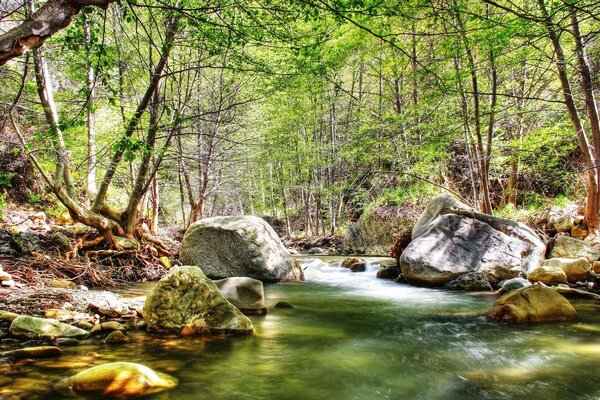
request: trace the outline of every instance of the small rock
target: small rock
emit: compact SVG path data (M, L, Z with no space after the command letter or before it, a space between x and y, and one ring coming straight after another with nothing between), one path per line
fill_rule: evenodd
M582 239L586 238L587 237L589 232L588 231L587 227L585 225L581 224L582 225L577 225L571 229L571 236L575 238Z
M4 287L12 288L17 286L16 282L12 280L3 280L0 284L3 288Z
M0 357L23 358L39 358L55 356L63 354L60 348L53 346L38 346L36 347L27 347L19 349L4 352L0 353Z
M160 264L166 269L168 270L170 269L172 265L170 260L168 257L164 256L162 257L160 257L159 260Z
M88 316L85 314L73 311L61 309L49 309L44 312L44 317L58 320L62 322L69 321L76 321L83 320Z
M118 236L114 236L115 240L119 246L126 250L138 250L140 246L139 242L136 241L136 240L125 237Z
M75 346L80 344L80 341L76 339L72 338L58 338L57 340L56 338L55 344L58 346Z
M384 266L380 268L377 272L377 273L376 277L380 279L396 280L400 275L401 274L401 270L398 266L394 265L392 266Z
M568 215L564 217L555 222L555 230L558 232L570 232L573 228L575 225L575 220L573 216L569 215Z
M62 233L58 232L53 232L49 237L50 242L56 246L59 250L63 252L67 252L72 250L72 246L70 241L68 237Z
M527 279L521 278L512 278L514 279L509 279L503 282L501 286L500 293L503 294L532 285Z
M51 287L58 288L63 288L70 289L75 288L76 284L74 282L67 280L54 278L46 282L46 285Z
M100 365L87 369L71 377L66 379L56 387L60 390L71 390L75 392L88 393L97 393L105 396L120 397L145 395L171 389L177 385L177 380L169 375L156 372L144 365L126 362L114 362Z
M295 307L289 303L281 301L279 302L277 302L274 306L275 309L290 309Z
M112 332L104 339L105 343L110 344L121 344L129 342L129 338L120 330L116 330Z
M305 252L307 253L305 254L314 255L321 255L326 254L326 250L322 248L318 247L314 247Z
M592 269L596 274L600 274L600 261L594 261L592 265Z
M84 320L77 322L76 326L82 329L84 329L88 331L92 330L94 327L95 326L91 323L85 320Z
M89 291L88 287L87 287L84 285L76 285L74 288L74 289L79 290L85 291Z
M261 315L267 312L265 301L264 290L262 281L247 277L232 277L213 281L223 296L246 315Z
M92 328L90 333L97 333L103 331L105 332L110 331L122 331L126 330L126 327L118 322L114 321L107 321L109 322L104 322L96 325Z
M492 289L491 285L488 280L486 276L483 272L471 272L460 276L444 285L444 288L449 289L455 290L478 291L491 291Z
M540 266L528 274L527 279L531 281L537 282L541 282L545 284L550 284L567 283L567 277L564 271L560 267L552 266Z
M5 271L0 267L0 280L1 282L6 281L11 281L12 279L12 277L9 273Z
M366 261L364 259L357 257L347 257L341 262L340 266L344 268L349 268L351 265L361 263L365 263L366 265Z
M567 258L576 259L581 257L585 258L590 262L600 259L600 250L597 249L589 245L582 240L563 235L557 235L554 240L554 245L549 256L552 258Z

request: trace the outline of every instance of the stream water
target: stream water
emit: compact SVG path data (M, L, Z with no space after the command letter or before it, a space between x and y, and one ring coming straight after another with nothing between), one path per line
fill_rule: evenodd
M270 285L265 288L269 312L267 316L252 317L256 334L246 337L208 337L185 338L152 336L141 332L130 332L131 343L112 346L97 343L67 348L60 358L0 365L0 399L13 393L23 399L65 399L64 395L51 391L52 383L90 366L112 361L138 362L176 377L180 383L172 390L147 397L153 399L184 400L199 399L313 399L317 400L420 399L600 399L600 304L590 301L574 302L580 318L574 323L510 326L488 320L485 315L495 300L493 296L417 288L375 278L376 265L370 265L366 272L353 273L338 266L339 257L303 257L299 259L305 269L306 281L301 283ZM293 304L294 309L271 309L278 300ZM133 288L128 295L139 294Z

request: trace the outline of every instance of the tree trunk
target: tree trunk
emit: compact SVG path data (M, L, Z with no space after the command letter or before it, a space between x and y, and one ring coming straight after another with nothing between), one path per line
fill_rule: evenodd
M88 64L86 80L87 91L86 114L87 142L87 170L86 181L87 195L91 202L97 193L96 176L96 166L97 160L96 156L95 121L95 116L94 112L95 104L95 71L93 65L93 54L91 46L90 27L87 18L83 19L84 36L86 48L87 61Z

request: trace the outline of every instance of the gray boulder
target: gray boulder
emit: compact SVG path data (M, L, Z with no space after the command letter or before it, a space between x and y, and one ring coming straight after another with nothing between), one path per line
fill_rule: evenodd
M502 280L518 277L539 266L545 252L545 246L533 231L523 224L477 212L447 195L443 195L433 200L419 219L413 230L413 240L402 253L400 264L403 274L409 282L430 286L441 286L465 274L473 272L482 272L490 283L494 284Z
M224 297L214 283L204 275L201 269L195 266L178 266L170 270L168 274L159 281L146 298L143 311L148 330L155 331L177 331L186 336L194 334L231 333L251 333L253 329L252 322Z
M584 258L591 262L600 259L600 251L581 240L564 235L557 235L554 240L554 244L551 251L550 256L552 258L572 258L570 259Z
M454 290L479 291L491 291L492 288L485 274L481 272L472 272L460 276L452 281L447 283L443 288Z
M244 276L254 278L266 282L293 281L302 279L302 271L300 267L286 249L277 235L270 225L260 218L252 216L229 216L207 218L192 224L185 233L180 250L180 260L182 264L199 266L210 279L219 279L237 276Z
M244 277L233 277L214 281L215 285L217 286L224 297L246 315L258 315L265 314L267 311L265 300L263 284L261 281L252 278Z

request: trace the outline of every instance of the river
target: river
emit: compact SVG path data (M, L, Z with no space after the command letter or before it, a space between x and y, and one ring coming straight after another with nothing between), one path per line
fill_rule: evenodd
M595 399L600 398L600 304L590 301L574 301L579 317L577 322L520 326L511 326L488 320L485 315L497 297L486 294L471 294L413 287L375 278L376 265L370 264L366 272L353 273L338 266L340 259L333 257L300 257L306 276L306 282L271 285L265 287L269 314L252 318L256 334L246 337L225 336L185 338L152 336L141 332L130 332L131 343L114 346L95 343L67 348L61 358L21 361L14 365L0 365L0 396L14 394L23 399L63 399L67 397L50 390L53 383L86 367L112 361L138 362L176 377L180 382L175 389L146 397L166 400L219 399L291 399L339 400L400 399ZM284 301L294 305L293 309L272 309L273 303ZM132 296L139 294L134 287L127 293Z

